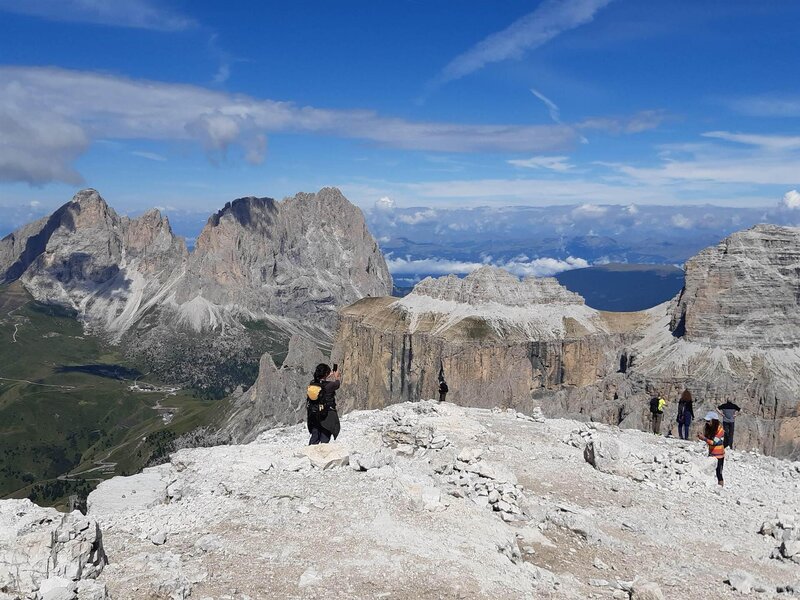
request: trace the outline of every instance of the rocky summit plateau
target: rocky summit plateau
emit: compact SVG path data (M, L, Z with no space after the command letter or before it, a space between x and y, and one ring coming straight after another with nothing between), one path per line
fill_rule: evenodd
M123 347L163 379L205 387L216 386L221 394L241 383L252 384L260 355L267 350L284 355L290 335L301 332L328 345L337 323L336 310L365 296L390 294L393 284L376 241L367 230L362 213L335 188L325 188L314 194L301 193L281 201L251 197L231 201L209 219L190 253L183 239L174 235L166 217L152 209L136 219L118 215L95 190L83 190L53 214L14 232L0 240L0 283L20 281L35 300L72 310L88 329Z
M800 464L748 452L731 451L725 463L726 487L718 488L704 445L601 424L525 415L511 409L464 408L448 402L421 401L370 411L355 411L343 417L343 432L337 443L308 447L304 425L271 429L249 444L180 450L166 463L133 476L109 479L90 495L87 516L37 508L25 500L0 502L0 598L137 599L395 598L400 600L447 598L608 598L625 599L786 598L800 595Z

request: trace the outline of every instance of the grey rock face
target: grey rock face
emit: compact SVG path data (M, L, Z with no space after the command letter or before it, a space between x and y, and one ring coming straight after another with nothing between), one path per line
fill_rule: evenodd
M336 309L365 296L391 294L392 281L380 250L367 230L362 212L334 188L325 188L316 194L300 194L279 202L268 198L243 198L230 203L210 218L190 255L183 240L174 236L167 219L154 209L135 219L118 216L94 190L83 190L51 216L31 224L0 240L0 282L21 281L36 300L73 309L90 330L107 335L112 342L121 342L129 353L145 361L156 375L206 388L232 389L238 383L253 382L250 373L265 350L282 356L290 336L298 332L328 342L336 322ZM219 366L221 354L228 358L225 368Z
M522 307L538 304L584 304L584 300L580 295L566 289L554 277L543 278L527 277L521 280L507 271L489 266L484 266L463 278L452 275L436 279L428 277L415 285L413 293L437 299L475 305L494 302L507 306L517 306Z
M0 241L0 271L4 282L21 279L27 290L39 301L63 306L73 310L91 327L109 334L116 339L138 321L144 313L164 297L164 289L173 283L188 255L183 240L173 236L168 220L155 209L136 219L121 217L109 207L95 190L84 190L50 216L23 228Z
M39 507L27 500L5 500L0 503L0 591L32 598L40 591L42 596L60 589L75 590L77 581L84 579L93 579L101 573L107 561L104 551L100 529L95 519L84 516L77 512L67 514L59 513L55 509Z
M258 377L254 385L240 397L235 399L231 412L222 430L234 443L246 443L255 439L259 434L267 429L280 425L293 425L306 419L306 387L311 380L315 366L325 360L323 354L313 342L302 336L297 335L292 337L289 343L289 351L282 367L278 368L270 354L264 354L261 358Z
M368 231L362 213L335 188L325 188L316 194L302 194L277 202L269 198L243 198L228 204L210 219L198 239L184 278L177 287L174 297L181 318L197 330L214 325L221 307L232 306L256 316L269 314L301 319L310 319L330 330L335 326L336 308L366 297L391 294L392 280L377 244Z
M744 348L754 346L761 348L797 348L800 340L800 228L760 225L733 234L714 247L706 249L687 262L685 287L679 298L672 316L672 328L675 334L691 341L723 348Z
M450 278L423 281L405 299L368 298L342 310L334 357L345 363L343 405L349 408L376 408L401 401L436 397L438 370L443 366L450 390L447 399L463 405L481 407L512 407L529 414L539 405L549 416L572 416L646 430L651 425L647 401L657 392L668 398L663 431L676 433L677 399L685 388L693 392L696 418L729 399L744 408L737 421L736 446L794 458L800 451L800 435L796 423L800 383L800 306L800 230L763 225L734 235L688 262L686 288L676 300L640 313L607 313L589 309L573 293L484 269L461 281Z
M529 413L538 405L537 394L569 387L584 387L618 371L623 347L635 338L620 330L618 323L585 305L579 295L569 292L552 279L538 280L531 278L522 281L501 269L484 267L458 283L451 277L423 281L404 299L381 298L365 299L341 311L341 320L333 356L344 364L342 403L347 408L375 408L420 397L436 397L439 373L442 366L451 392L447 399L464 405L490 408L494 406L514 407Z

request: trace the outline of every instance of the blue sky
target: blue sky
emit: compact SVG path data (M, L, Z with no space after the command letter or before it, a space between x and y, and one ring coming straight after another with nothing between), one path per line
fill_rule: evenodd
M796 32L800 19L800 3L763 0L537 0L377 1L372 0L279 2L144 0L0 0L0 206L30 206L40 212L66 202L78 188L92 186L123 212L153 206L209 212L236 196L253 195L280 197L335 184L362 207L387 196L399 206L599 204L714 204L745 207L783 205L800 213L800 159L800 64L796 59Z

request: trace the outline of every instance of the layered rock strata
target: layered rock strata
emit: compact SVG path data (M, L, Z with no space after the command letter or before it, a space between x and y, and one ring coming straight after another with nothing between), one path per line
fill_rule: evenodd
M532 411L539 393L593 384L619 370L622 347L634 339L621 323L635 329L636 317L609 317L584 305L581 297L565 289L553 279L526 278L522 280L500 269L485 266L461 280L453 276L422 281L403 299L375 298L363 300L341 311L341 322L334 354L344 366L343 403L349 408L373 408L437 393L439 370L443 371L455 401L468 406L490 407L497 405Z
M418 396L435 396L439 371L443 368L453 401L470 406L510 406L529 413L537 405L550 415L565 415L645 429L651 425L647 401L657 392L669 399L662 433L676 435L677 399L685 388L695 395L696 428L705 412L730 399L744 409L737 421L736 445L794 458L800 451L800 229L761 225L733 235L689 261L686 266L686 286L676 300L640 313L610 313L591 310L577 297L550 280L520 279L486 267L462 280L452 277L424 280L405 299L368 298L344 309L334 355L344 364L343 405L352 408L379 407Z

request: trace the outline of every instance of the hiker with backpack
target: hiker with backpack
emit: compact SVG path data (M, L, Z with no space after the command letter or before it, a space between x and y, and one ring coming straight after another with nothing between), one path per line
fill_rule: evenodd
M660 435L664 409L666 405L666 401L663 397L663 395L659 393L650 400L650 409L652 421L652 432L657 435Z
M316 368L311 382L307 388L307 425L310 436L309 445L314 445L322 443L328 443L332 436L335 440L340 432L340 424L336 404L335 392L340 386L340 373L336 364L333 370L326 364L320 363Z
M709 456L717 459L716 472L717 479L720 486L724 486L723 471L725 452L725 444L724 446L725 433L718 414L710 410L705 417L705 425L703 433L698 433L698 438L706 443L708 447Z
M678 404L677 420L678 426L679 438L683 440L688 440L690 427L693 419L694 419L693 406L693 400L691 392L687 389L685 389L680 398Z
M439 402L445 402L446 396L449 390L449 388L446 382L444 374L443 363L440 367L440 370L438 378L439 384L438 390L439 392Z

